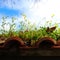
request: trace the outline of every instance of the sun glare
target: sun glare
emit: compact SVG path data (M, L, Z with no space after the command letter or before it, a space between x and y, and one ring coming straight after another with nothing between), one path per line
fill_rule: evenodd
M60 3L59 2L60 0L41 0L41 1L34 4L32 6L30 9L30 11L33 13L31 14L36 23L38 24L39 21L46 22L46 20L53 20L53 23L58 22L56 23L60 22L59 20L60 18L60 7L59 9ZM42 20L45 16L46 19L42 21L41 18ZM53 19L51 18L54 17Z

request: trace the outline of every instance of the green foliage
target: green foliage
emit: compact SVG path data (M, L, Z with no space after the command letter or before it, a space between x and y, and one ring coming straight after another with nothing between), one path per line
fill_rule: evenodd
M18 30L16 30L16 23L15 22L16 18L12 17L11 24L10 22L6 23L6 21L7 17L2 17L2 26L1 24L2 29L0 31L2 34L0 34L1 35L7 37L7 38L13 36L18 36L24 40L25 41L29 41L30 40L35 43L38 39L46 36L50 37L56 40L59 40L60 38L60 28L58 28L58 24L56 23L53 25L56 26L56 30L52 31L54 32L48 32L50 33L46 32L47 28L47 27L43 26L45 27L40 27L38 30L37 27L36 28L35 24L31 24L31 22L27 19L26 15L22 15L24 19L24 21L20 21L19 23L20 29ZM3 28L6 28L4 27L6 24L10 26L9 31L7 31ZM49 24L50 26L49 27L51 27L52 23L51 25L51 21ZM46 21L46 26L48 24Z
M8 35L10 36L14 36L15 30L16 25L14 21L17 19L13 17L12 16L12 20L11 23L8 23L10 27L9 30Z
M6 18L8 17L2 17L2 22L1 27L2 27L0 31L1 32L3 37L6 36L7 36L7 31L5 30L5 26L7 23L6 22Z

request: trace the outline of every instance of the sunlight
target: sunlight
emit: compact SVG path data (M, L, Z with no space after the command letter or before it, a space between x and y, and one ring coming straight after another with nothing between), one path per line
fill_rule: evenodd
M60 7L60 0L25 0L23 1L23 0L14 0L12 1L12 0L6 0L5 3L2 3L3 1L1 2L2 5L1 6L2 8L0 8L0 12L1 14L0 15L4 15L4 16L6 15L7 17L9 15L11 19L11 16L13 16L16 17L17 16L18 20L23 20L22 15L21 14L25 14L27 16L27 18L29 21L31 21L32 24L36 24L38 28L39 26L44 26L46 22L51 20L54 25L54 23L60 23L60 8L59 8ZM16 21L16 23L18 25L19 21ZM14 13L13 11L15 11ZM19 5L19 4L21 4ZM2 9L3 8L3 10ZM12 10L10 11L10 10ZM7 13L7 12L9 12ZM15 13L16 12L16 14ZM10 3L9 3L10 2ZM6 11L5 10L6 10ZM11 11L12 11L12 12ZM10 13L11 12L11 13ZM1 17L1 16L0 16Z
M33 5L30 9L30 12L34 13L30 15L32 16L30 17L34 17L30 19L32 20L33 18L37 24L41 21L42 21L42 22L46 22L47 19L48 22L48 20L53 20L53 23L58 22L56 23L60 22L59 20L60 18L60 7L59 9L60 3L59 4L60 0L43 0L40 2L38 2ZM40 20L44 18L45 16L46 19L44 20L46 21L42 20L44 21ZM52 17L51 17L54 13L54 18L52 19Z

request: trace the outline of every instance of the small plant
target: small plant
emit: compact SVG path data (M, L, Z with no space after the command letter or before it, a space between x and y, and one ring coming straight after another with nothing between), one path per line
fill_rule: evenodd
M2 24L1 25L2 29L0 31L2 34L0 34L0 36L8 38L8 37L17 36L21 38L24 42L32 42L29 44L33 44L32 45L36 43L40 38L46 37L50 37L56 40L59 40L60 38L60 28L58 27L58 23L55 23L53 26L51 21L49 22L48 20L46 23L46 25L42 26L44 27L41 27L38 29L35 24L31 24L31 23L27 18L27 16L23 14L22 17L23 15L24 20L20 21L19 24L19 30L16 30L16 23L15 22L16 18L14 17L12 17L11 23L9 22L6 23L6 21L7 17L2 17ZM5 29L5 25L9 25L9 29L7 32ZM52 15L52 17L53 17L53 16ZM49 26L46 26L47 25Z
M1 23L2 30L1 28L0 33L3 33L1 35L3 36L1 37L6 37L7 38L13 36L18 35L18 34L15 28L16 28L16 25L14 21L17 19L13 17L12 18L11 24L10 22L6 22L7 17L2 17L2 25ZM7 30L9 31L5 30L5 24L6 26L9 25L9 30Z
M16 18L12 17L12 20L10 24L8 21L8 23L10 27L8 33L8 34L10 37L15 35L16 31L15 33L16 29L15 30L16 26L15 22Z
M7 17L2 17L2 21L0 33L2 33L2 36L5 37L7 36L7 31L5 29L5 25L7 24L6 21Z

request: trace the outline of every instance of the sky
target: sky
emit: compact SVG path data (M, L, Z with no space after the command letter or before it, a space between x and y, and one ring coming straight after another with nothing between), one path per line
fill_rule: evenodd
M17 19L16 23L18 26L19 21L22 20L23 20L22 15L23 14L25 14L27 17L30 22L31 20L31 23L34 23L38 26L44 26L44 25L46 21L51 21L53 23L60 23L60 0L0 0L0 23L1 21L1 17L4 16L8 16L10 17L6 20L10 22L11 21L11 17L16 17ZM6 26L5 29L9 28L10 27ZM52 16L53 16L53 17L52 18Z

